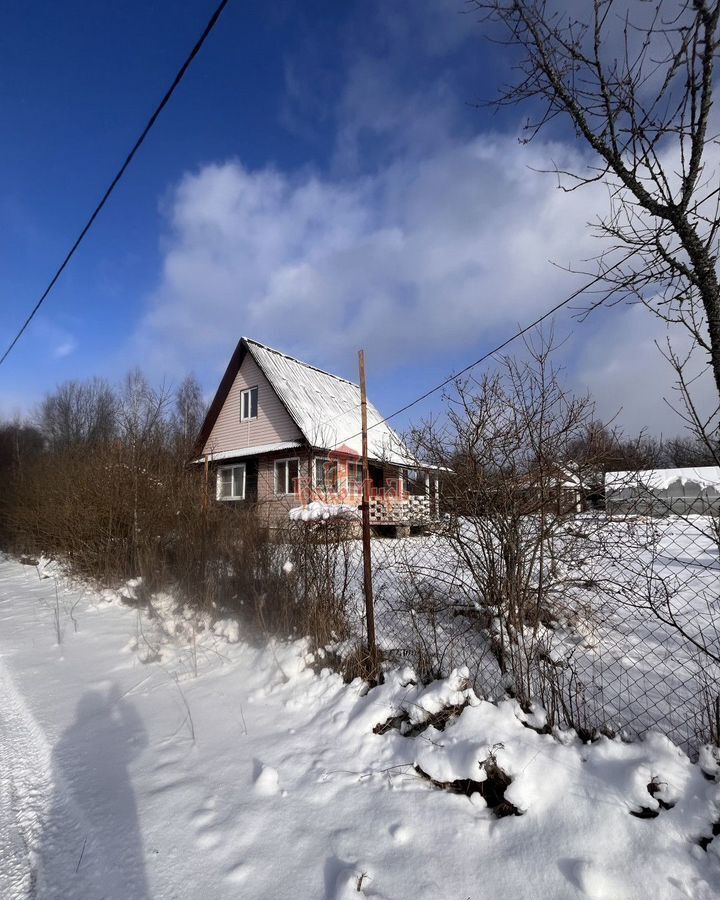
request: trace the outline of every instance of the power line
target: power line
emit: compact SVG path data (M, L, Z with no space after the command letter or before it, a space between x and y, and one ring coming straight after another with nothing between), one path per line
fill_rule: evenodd
M624 258L595 277L531 322L516 332L494 348L456 373L450 375L446 379L387 416L382 418L368 427L368 431L385 423L411 408L464 375L480 364L505 348L514 341L542 323L562 308L567 305L595 284L606 279L609 274L624 264L634 253L629 253ZM363 434L358 432L335 443L330 449L337 447Z
M32 320L53 288L122 177L164 108L168 102L214 27L229 0L221 0L194 46L178 71L172 83L155 109L122 165L116 174L46 288L0 359L0 365L2 365Z

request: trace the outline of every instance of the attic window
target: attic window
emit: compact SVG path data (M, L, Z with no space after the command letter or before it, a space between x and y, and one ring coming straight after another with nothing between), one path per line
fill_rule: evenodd
M242 391L240 397L240 421L248 421L257 419L258 411L258 387L256 386Z

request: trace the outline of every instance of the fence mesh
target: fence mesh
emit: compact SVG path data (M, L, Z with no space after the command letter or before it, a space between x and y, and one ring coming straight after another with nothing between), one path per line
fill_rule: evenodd
M467 666L476 693L489 699L513 696L529 711L543 709L547 727L573 727L585 736L603 733L631 739L651 729L662 732L693 755L704 742L720 743L720 576L718 520L713 514L648 513L646 504L640 513L626 506L621 513L594 511L553 516L552 527L537 513L509 521L498 514L478 517L445 515L412 537L373 539L372 554L377 640L384 659L411 664L422 678L445 677L454 667ZM361 599L352 610L355 631L365 632ZM355 577L361 585L361 557L358 543Z

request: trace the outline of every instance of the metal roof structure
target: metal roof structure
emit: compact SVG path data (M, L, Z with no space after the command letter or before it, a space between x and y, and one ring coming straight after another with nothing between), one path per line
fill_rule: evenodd
M327 372L249 338L242 337L239 342L209 410L198 439L199 454L223 405L232 384L247 353L254 359L310 446L324 451L359 455L361 451L361 403L359 386L343 378ZM372 459L415 468L418 464L399 436L388 424L374 405L367 401L368 434L368 454ZM269 452L266 447L252 448L253 452Z

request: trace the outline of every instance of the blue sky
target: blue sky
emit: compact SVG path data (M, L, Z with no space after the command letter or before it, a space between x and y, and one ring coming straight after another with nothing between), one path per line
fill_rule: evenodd
M243 333L354 379L358 346L366 349L372 398L386 413L467 362L572 291L577 281L551 264L579 262L598 249L585 224L603 208L598 190L568 196L535 170L553 161L582 162L581 150L559 130L526 147L517 141L525 112L511 109L498 116L482 105L510 75L508 52L486 40L475 16L466 13L462 0L417 0L413 3L278 0L270 5L232 2L95 226L25 336L0 371L0 414L30 411L42 394L62 380L99 374L114 380L137 363L155 380L176 383L191 369L211 393L238 337ZM33 1L4 8L0 33L0 108L4 124L0 153L0 336L4 347L45 285L210 15L215 3ZM566 315L557 324L558 334L570 336L562 351L572 385L597 395L601 415L611 416L622 403L624 424L673 431L660 396L671 381L653 344L660 327L640 309L615 308L579 325Z

